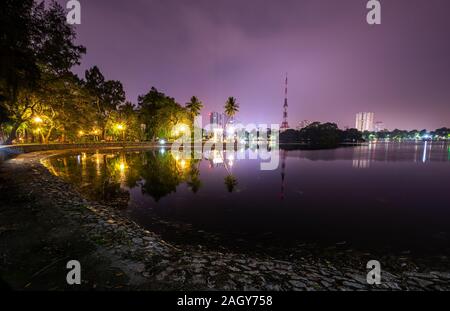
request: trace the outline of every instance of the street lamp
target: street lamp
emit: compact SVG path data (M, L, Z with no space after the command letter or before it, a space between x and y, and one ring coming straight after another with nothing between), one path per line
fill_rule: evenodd
M37 129L34 131L38 136L41 141L42 139L42 137L40 137L41 132L41 128L40 127L41 123L43 123L43 119L41 117L37 116L35 116L32 120L32 122L36 124L37 125ZM33 142L34 140L34 135L33 137Z
M178 123L180 124L175 125L172 130L172 135L177 137L178 136L180 135L189 133L189 126L183 123Z
M125 141L125 125L121 124L117 124L116 128L123 133L122 134L123 141Z
M35 123L39 123L38 124L43 122L42 118L38 116L37 116L33 118L33 122Z

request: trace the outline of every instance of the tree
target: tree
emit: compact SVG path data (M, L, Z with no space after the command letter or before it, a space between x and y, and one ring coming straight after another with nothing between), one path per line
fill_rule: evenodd
M189 114L186 108L181 107L174 99L160 92L153 86L148 93L138 97L138 104L142 123L146 125L146 134L149 139L153 140L157 137L170 137L175 126L179 124L184 124L189 125L193 121L189 118Z
M344 131L342 131L341 141L344 142L356 143L357 142L362 141L362 133L356 129L352 128Z
M85 72L86 86L94 100L93 102L97 109L97 126L100 128L102 140L106 139L107 125L111 118L112 113L117 111L118 107L125 101L125 94L122 83L120 81L110 80L106 80L98 67L94 66Z
M109 133L113 135L118 137L121 135L123 135L125 139L132 140L142 140L141 133L140 124L137 111L134 105L130 102L126 102L125 104L119 106L117 111L114 111L111 115L109 120L107 126ZM118 128L119 124L123 128L121 129Z
M335 123L325 123L315 122L307 127L300 130L300 139L308 143L314 147L329 148L338 146L341 141L341 132Z
M292 129L288 129L280 133L279 139L281 143L300 143L301 136L299 131Z
M1 17L0 50L1 58L0 95L2 108L8 115L12 126L10 134L5 143L10 145L16 137L17 129L25 122L29 121L38 102L34 93L45 85L67 73L73 65L78 64L81 57L85 52L85 48L74 44L76 34L73 27L67 23L64 9L53 0L47 9L43 1L37 5L31 0L5 0L2 4ZM52 80L44 80L48 78Z
M194 95L186 105L186 107L190 113L191 113L193 118L201 114L200 113L200 112L203 107L203 105L201 101L195 96Z
M234 97L229 97L226 102L225 105L224 109L225 113L228 118L227 123L228 123L230 119L234 117L239 110L239 105Z
M450 128L447 128L446 127L437 129L433 132L433 136L437 136L437 137L442 139L446 139L450 138Z
M392 131L390 135L392 139L397 140L402 140L408 137L408 131L396 129Z
M33 109L33 118L40 118L39 127L39 134L43 143L48 143L51 137L55 134L60 134L61 141L65 140L68 133L72 138L74 133L78 132L80 128L90 128L93 122L94 112L93 107L89 105L90 101L89 95L83 87L82 81L75 75L71 73L67 73L55 79L42 79L40 83L41 87L33 92L36 103ZM52 75L47 73L44 75ZM47 82L44 85L43 81Z

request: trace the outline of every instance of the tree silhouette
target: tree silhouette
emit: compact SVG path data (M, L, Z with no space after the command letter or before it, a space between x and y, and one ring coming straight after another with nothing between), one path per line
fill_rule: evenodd
M201 110L203 107L203 105L201 101L195 96L194 95L186 105L186 107L192 115L194 117L199 115Z
M233 117L234 117L239 110L239 105L234 97L229 97L226 102L225 105L224 109L225 113L228 118L227 123Z

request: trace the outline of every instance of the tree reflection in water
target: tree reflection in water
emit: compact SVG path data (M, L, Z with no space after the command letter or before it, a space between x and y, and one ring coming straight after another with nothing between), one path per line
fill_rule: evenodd
M231 175L227 175L224 182L228 191L228 192L232 193L237 185L238 184L237 179L235 176Z
M186 169L191 161L192 160L188 159L174 157L168 152L162 153L154 151L144 153L146 157L145 165L140 170L143 181L142 188L141 187L143 193L149 195L158 201L165 196L173 192L176 192L176 187L181 183L186 181L189 175L189 170Z
M144 151L124 151L103 153L97 152L90 154L83 153L75 155L71 154L61 157L49 158L45 163L47 167L53 174L71 182L91 199L126 206L130 198L129 189L140 188L143 194L150 196L157 202L167 195L176 192L177 187L184 182L194 195L199 192L203 185L200 176L200 159L194 159L194 155L179 157L164 149L156 150ZM223 152L214 155L221 158L222 165L228 173L225 179L226 189L230 192L234 191L238 183L236 178L232 173L233 159L224 160Z

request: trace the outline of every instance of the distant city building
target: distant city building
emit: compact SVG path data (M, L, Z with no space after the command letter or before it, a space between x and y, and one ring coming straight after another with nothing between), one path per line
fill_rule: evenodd
M299 123L297 127L297 130L300 130L307 127L313 123L313 122L308 120L304 120L300 122Z
M209 134L212 135L213 139L216 141L222 140L224 135L224 129L225 121L226 119L224 114L223 113L215 112L211 112L209 115Z
M356 129L357 129L362 132L367 131L373 131L374 129L374 113L372 112L361 112L356 115Z
M223 114L218 112L211 112L209 115L210 118L209 123L210 121L210 126L213 127L220 128L224 126L225 118Z
M381 132L385 130L386 128L384 122L380 121L377 121L375 124L375 132Z

